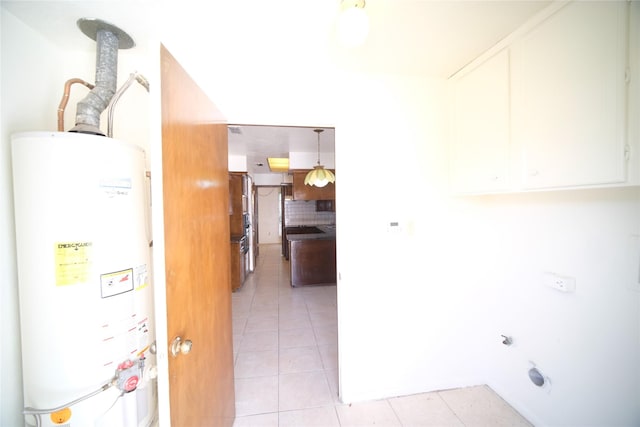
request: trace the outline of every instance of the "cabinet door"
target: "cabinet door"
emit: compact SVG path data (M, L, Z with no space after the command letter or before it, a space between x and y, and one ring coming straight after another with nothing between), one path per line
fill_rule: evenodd
M245 233L243 218L244 207L243 182L243 175L236 173L229 173L229 187L230 207L231 205L229 221L230 219L230 235L241 235Z
M454 117L453 122L452 183L455 191L459 193L470 193L498 191L507 189L509 185L509 58L507 50L497 54L454 82Z
M513 114L513 137L522 154L522 186L527 189L622 183L626 179L625 162L625 89L627 10L626 2L572 2L548 18L514 45L512 50Z
M294 171L293 176L293 200L335 200L335 184L331 183L328 184L324 187L309 186L304 184L304 180L309 171Z
M234 291L240 288L242 284L241 279L241 271L240 248L240 244L237 242L230 242L230 276L231 290Z

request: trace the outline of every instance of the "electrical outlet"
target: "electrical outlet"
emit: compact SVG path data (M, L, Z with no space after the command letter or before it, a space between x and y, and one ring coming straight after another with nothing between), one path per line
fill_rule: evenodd
M576 286L576 282L575 278L567 276L561 276L554 273L544 273L544 284L559 291L568 293L571 292L575 292Z

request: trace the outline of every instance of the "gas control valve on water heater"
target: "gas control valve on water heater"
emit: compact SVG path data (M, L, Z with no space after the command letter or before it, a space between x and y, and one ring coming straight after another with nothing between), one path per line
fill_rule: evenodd
M144 151L138 146L103 136L99 129L99 113L106 108L115 87L114 54L123 32L94 19L89 30L95 30L100 52L96 71L96 90L83 101L74 132L26 132L12 135L15 212L22 346L25 419L26 425L75 427L94 426L149 426L155 418L157 397L155 381L155 339L150 256L149 189Z

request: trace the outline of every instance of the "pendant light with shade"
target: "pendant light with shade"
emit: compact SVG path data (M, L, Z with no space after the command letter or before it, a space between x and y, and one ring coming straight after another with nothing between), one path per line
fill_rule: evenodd
M320 163L320 134L325 130L321 129L313 129L317 133L318 149L318 157L317 164L306 176L304 182L305 185L320 187L325 187L329 183L335 183L335 175L331 171L324 168Z

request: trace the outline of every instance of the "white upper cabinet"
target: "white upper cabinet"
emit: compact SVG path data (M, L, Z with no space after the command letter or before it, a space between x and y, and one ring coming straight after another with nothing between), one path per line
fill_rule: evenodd
M627 117L629 4L623 1L607 2L576 1L564 5L556 3L452 78L453 112L452 116L451 169L452 185L455 193L485 193L593 186L613 186L637 184L629 181L628 173L629 159L640 164L633 153L639 144L627 141Z
M494 192L509 189L509 58L508 51L504 50L456 80L453 91L454 95L454 115L452 133L453 138L452 149L452 182L456 192L461 193Z
M627 2L579 2L569 4L548 18L512 46L512 133L514 145L522 154L522 188L529 189L622 183L626 180L625 137L626 86L625 79L627 51Z

